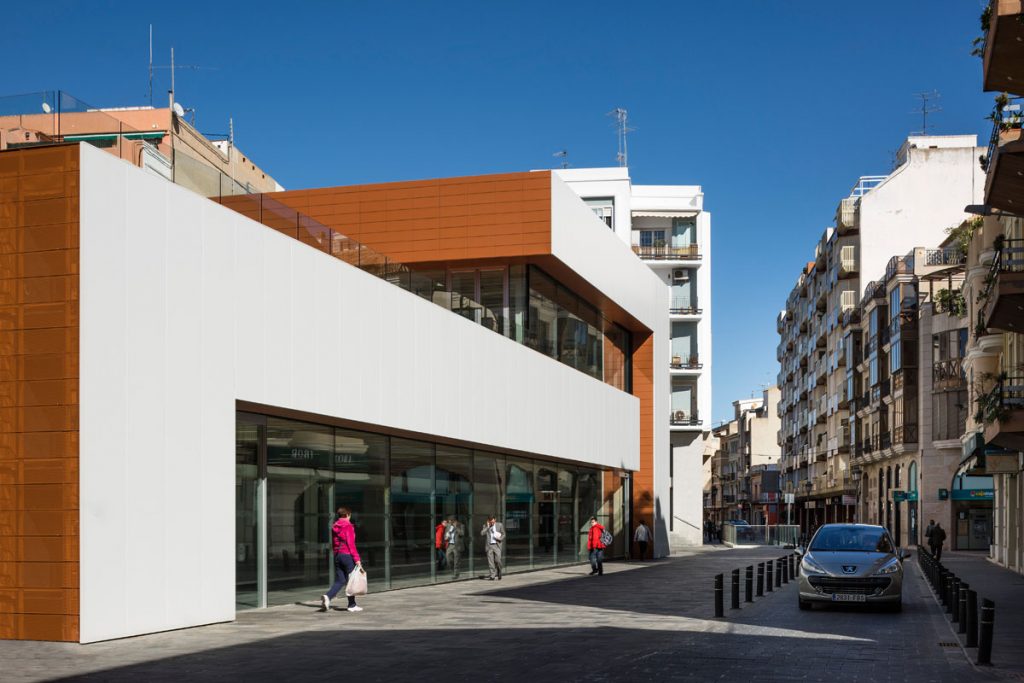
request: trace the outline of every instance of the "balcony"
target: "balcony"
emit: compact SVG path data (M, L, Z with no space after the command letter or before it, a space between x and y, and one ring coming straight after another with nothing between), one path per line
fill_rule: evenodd
M993 125L986 156L987 170L985 193L986 204L1012 214L1024 213L1024 155L1024 141L1021 130L1022 118L1020 98L1012 100L998 100L992 115Z
M857 216L857 210L859 202L859 197L852 196L843 199L838 206L835 219L837 231L839 236L847 235L856 231L858 227Z
M698 418L697 413L693 412L688 413L682 410L672 411L670 418L670 426L687 428L702 427L702 420Z
M671 299L669 315L687 315L694 316L702 314L702 309L698 307L694 299L687 297L680 297Z
M700 370L703 366L699 361L698 354L691 354L689 355L673 355L670 361L670 368L673 370Z
M1008 92L1024 96L1024 24L1020 21L1024 10L1024 3L1020 0L991 0L987 12L990 16L985 38L983 57L983 89L987 91Z
M882 399L888 397L890 393L890 381L888 378L881 381L876 385L870 388L870 401L873 406L879 404Z
M911 446L918 444L918 426L915 424L906 424L892 429L891 438L893 446Z
M992 390L978 398L978 410L975 416L976 420L985 424L984 438L986 442L1012 450L1024 450L1024 375L1008 375L1004 373L999 378Z
M699 249L699 245L695 244L683 246L649 246L633 245L632 249L642 260L661 261L699 261L702 257Z
M986 328L1018 333L1024 333L1024 268L1024 240L997 238L995 254L990 271L986 279L986 286L980 297L984 302L983 319ZM1024 184L1020 195L1024 198Z
M966 375L964 370L962 358L953 358L941 361L933 363L933 391L956 390L966 388Z
M837 279L844 279L856 276L859 271L859 267L855 245L845 245L840 249L839 256L837 260Z

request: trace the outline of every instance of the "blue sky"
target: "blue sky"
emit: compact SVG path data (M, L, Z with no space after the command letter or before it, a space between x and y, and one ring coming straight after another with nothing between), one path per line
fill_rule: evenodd
M631 174L635 183L704 185L706 208L713 212L714 422L730 416L732 400L750 395L777 376L775 317L816 240L858 175L886 173L903 136L920 128L915 92L939 90L942 111L931 116L935 134L974 133L987 140L992 95L981 93L981 60L970 55L983 0L864 0L857 2L734 0L727 2L448 2L165 3L49 2L33 6L31 19L10 25L0 46L6 94L61 88L98 107L144 104L147 96L148 24L154 24L155 63L167 65L172 44L178 63L208 67L177 72L177 100L197 109L198 129L223 134L232 115L239 146L288 188L534 169L556 165L552 153L567 147L573 167L615 165L615 136L607 111L624 106L636 130L629 138ZM155 103L165 104L169 72L157 70Z

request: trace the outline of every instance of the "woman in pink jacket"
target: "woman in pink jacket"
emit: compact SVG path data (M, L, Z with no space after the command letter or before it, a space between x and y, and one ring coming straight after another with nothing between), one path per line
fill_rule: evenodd
M330 607L330 602L347 583L350 574L355 571L362 571L361 561L355 543L355 530L350 520L351 512L347 507L339 507L337 511L338 518L332 529L332 535L335 569L335 580L328 592L321 597L322 611L328 611ZM356 603L355 596L348 596L347 612L358 612L363 610Z

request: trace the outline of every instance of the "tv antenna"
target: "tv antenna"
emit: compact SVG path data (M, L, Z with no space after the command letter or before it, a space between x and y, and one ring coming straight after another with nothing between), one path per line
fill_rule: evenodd
M569 154L567 149L563 149L551 155L555 158L561 158L561 168L566 170L569 166L569 162L568 160Z
M628 166L628 153L626 137L628 133L636 129L628 127L628 113L626 109L618 107L607 113L607 116L614 117L617 130L618 148L616 159L619 166L624 167Z
M183 69L192 70L216 70L218 67L209 67L191 64L175 64L174 55L174 48L171 46L171 63L168 65L153 65L153 58L152 23L149 26L149 80L148 97L150 106L153 106L153 86L154 70L161 69L169 69L171 73L171 91L172 97L174 92L175 71Z
M920 98L921 102L920 108L910 113L915 114L920 114L922 118L922 126L920 135L928 135L928 115L942 111L942 107L938 105L931 105L930 101L941 99L941 95L936 89L928 92L915 93L915 97Z

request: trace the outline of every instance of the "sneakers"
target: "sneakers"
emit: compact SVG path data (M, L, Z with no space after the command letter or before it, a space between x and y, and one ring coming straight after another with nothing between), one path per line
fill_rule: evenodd
M353 605L355 606L348 607L347 606L346 611L351 612L359 612L363 611L363 608L357 605Z
M331 601L329 597L325 594L321 596L321 611L325 612L329 611L330 607L330 603Z

